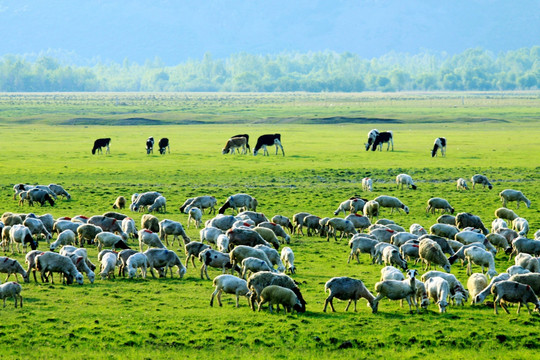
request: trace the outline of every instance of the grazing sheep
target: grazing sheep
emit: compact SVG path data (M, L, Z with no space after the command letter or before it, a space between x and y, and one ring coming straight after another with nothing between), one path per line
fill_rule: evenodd
M448 242L446 238L435 235L429 234L425 235L423 235L417 239L419 240L417 241L421 241L424 239L429 239L434 241L440 246L443 253L449 254L450 256L454 255L454 251L453 249Z
M333 297L343 301L348 300L349 301L345 309L346 312L353 301L354 301L354 311L357 312L357 301L361 298L368 300L368 305L374 310L374 302L375 298L371 292L366 288L362 281L348 277L335 277L327 281L324 288L325 294L328 290L330 295L326 298L323 312L325 312L329 303L333 313L335 309L333 305Z
M514 219L512 223L512 230L516 231L521 236L527 236L527 235L529 231L529 225L527 220L521 217L517 217L519 218Z
M535 294L540 294L540 273L527 272L529 273L516 274L512 275L509 280L511 281L515 281L525 285L529 285L531 287Z
M241 276L241 269L237 265L233 266L231 263L229 254L223 253L213 249L209 248L200 252L199 256L199 260L203 263L200 270L201 279L205 279L203 274L205 274L207 279L210 280L207 270L208 266L221 269L223 274L225 273L226 269L231 269L238 272Z
M266 216L262 213L253 211L243 211L239 213L238 212L237 217L244 219L249 219L251 220L257 225L263 222L268 222L268 220Z
M149 214L144 214L141 218L141 228L149 230L158 233L160 228L159 219L153 215Z
M24 270L20 263L17 260L6 257L0 257L0 273L7 273L7 276L5 280L6 282L13 273L15 276L17 281L19 281L18 274L21 274L24 280L24 282L29 283L29 277L28 272Z
M521 266L526 269L532 272L540 273L540 259L537 258L525 253L519 253L515 258L515 264Z
M353 223L353 225L357 230L361 232L367 228L371 225L371 223L368 217L366 216L355 214L350 214L344 218L347 220Z
M473 246L464 250L464 254L466 259L468 263L467 268L467 275L471 275L472 273L471 267L473 263L482 267L482 273L484 273L484 267L488 267L487 275L489 278L497 275L498 274L495 269L495 264L493 254L477 246Z
M387 247L391 247L399 251L398 247L395 246L391 244L383 242L378 242L373 248L373 250L371 254L372 260L372 264L382 264L382 254L383 250Z
M5 212L0 219L1 222L6 226L11 226L23 223L23 219L19 215L11 213L12 212Z
M37 247L37 243L32 237L30 230L23 225L17 224L12 226L9 230L10 241L11 245L11 252L14 253L13 245L16 244L17 252L19 253L21 252L20 247L21 243L23 246L24 252L27 252L27 247L29 243L31 248L34 251Z
M490 234L484 225L481 220L478 216L467 213L458 213L456 216L456 225L459 229L463 230L465 228L469 227L481 230L484 235Z
M21 295L20 294L22 290L22 286L19 284L15 282L9 282L4 284L0 285L0 297L3 301L3 306L5 309L6 305L6 300L9 296L10 297L14 298L15 304L15 308L17 308L17 299L19 299L21 309L23 306L23 299Z
M50 246L50 251L54 251L58 246L62 245L75 245L76 243L76 237L75 233L71 230L67 229L60 233L57 238Z
M438 305L440 314L446 312L446 308L448 305L447 299L450 294L449 286L448 282L444 279L440 277L432 277L425 282L425 285L428 296L430 298Z
M188 219L188 229L192 221L195 225L197 229L200 227L202 220L202 210L196 207L189 207L188 214L189 214Z
M419 246L419 254L420 258L425 264L424 270L428 270L431 266L432 263L441 266L446 272L450 273L451 266L448 260L445 256L439 244L432 240L427 238L420 241Z
M509 209L502 207L504 208L499 208L496 210L495 211L495 216L498 218L500 218L511 222L517 218L519 217L515 212Z
M172 268L175 266L179 267L177 273L181 280L186 272L185 267L178 256L174 251L165 249L159 249L151 248L144 252L148 260L148 267L150 268L150 272L153 278L155 278L155 275L153 271L154 268L164 268L164 277L166 277L169 270L170 270L171 279L173 277L173 273Z
M313 235L315 233L320 233L321 229L320 220L321 218L315 215L309 215L304 218L304 220L303 225L306 226L307 230L307 236L309 237Z
M270 313L273 313L273 305L277 305L277 310L279 313L279 304L283 305L285 313L294 311L298 312L302 312L302 303L298 298L294 291L287 288L276 285L269 285L263 289L260 295L260 300L258 304L258 311L260 311L263 304L269 301L269 309Z
M102 215L95 215L88 219L87 224L95 225L101 227L103 231L107 232L116 233L120 235L124 241L128 240L127 234L123 232L121 226L121 222L114 218L109 217Z
M519 237L520 237L518 233L515 231L511 229L504 228L496 231L497 234L503 236L511 246L512 242L513 244L513 241Z
M252 257L248 257L244 259L243 259L241 263L242 272L241 279L245 279L246 274L249 272L254 273L262 271L276 271L268 265L265 261L258 258Z
M412 302L416 307L417 312L419 312L418 305L416 299L416 289L415 278L418 273L416 270L409 270L407 273L407 279L402 281L392 280L386 280L375 284L375 291L377 292L377 296L373 300L371 305L373 313L378 312L378 304L381 299L385 297L391 300L397 300L406 299L409 305L410 312L412 313Z
M455 216L454 216L447 214L443 214L437 218L437 223L451 225L455 226Z
M277 250L267 246L263 245L256 245L255 248L261 250L265 252L272 265L273 266L277 266L277 271L280 272L284 272L286 268L285 267L280 257L280 255ZM273 271L274 270L272 266L271 271ZM294 260L294 256L293 254L293 258Z
M216 241L216 245L219 251L224 253L228 253L230 239L224 234L220 234L217 239Z
M291 274L295 274L296 272L296 268L294 264L294 258L295 260L294 254L291 248L287 247L284 247L281 252L281 256L282 266ZM279 272L279 267L278 270Z
M516 255L522 253L530 254L536 256L540 255L540 241L528 239L524 237L519 237L512 242L512 246L513 250L509 257L511 259L513 255Z
M506 271L509 275L514 276L512 275L521 274L530 273L532 272L519 265L513 265L509 267L508 267Z
M409 208L401 202L398 198L384 195L383 195L376 197L374 200L378 203L380 207L384 207L391 208L391 213L393 213L395 208L398 212L402 210L407 214L409 214Z
M499 193L502 203L502 207L506 207L508 201L516 201L517 203L517 207L519 210L519 205L520 201L524 202L529 209L531 205L531 201L525 197L521 191L514 190L510 189L506 189Z
M331 218L327 224L328 228L327 237L327 242L332 235L337 242L337 237L336 235L337 231L341 231L340 241L346 235L351 236L357 233L357 231L354 227L353 223L347 220L339 218Z
M501 281L493 285L491 292L494 296L494 313L498 315L497 306L498 303L509 315L509 312L505 304L510 302L514 303L518 302L517 314L519 314L521 306L525 304L530 315L531 315L531 311L528 305L529 301L535 305L535 311L540 311L540 302L530 286L513 281L508 280L506 281ZM500 301L504 299L504 303Z
M131 218L127 217L122 220L121 227L123 232L127 234L130 239L137 238L138 236L138 231L136 227L135 221Z
M103 216L115 219L119 221L121 221L129 216L126 215L121 213L111 211L103 214ZM83 221L81 222L87 223L87 221ZM88 218L85 219L88 220ZM74 221L73 218L72 221Z
M464 293L464 300L467 301L468 293L462 283L457 279L455 275L439 271L432 270L427 272L422 275L421 280L425 282L429 279L433 277L440 277L446 280L449 284L451 297L455 297L459 293Z
M452 207L451 206L447 200L437 197L428 200L427 204L426 213L430 213L430 210L433 215L437 209L441 209L442 213L447 212L451 214L455 213L454 212L454 208Z
M235 229L229 229L226 233L230 240L229 244L229 248L233 248L234 246L241 245L246 245L252 247L259 244L270 246L272 246L266 241L254 230L246 228L237 228Z
M492 234L497 232L499 229L508 228L508 225L505 220L500 218L497 218L492 221L491 230L491 232Z
M240 264L245 258L252 257L262 260L267 264L269 268L273 269L272 263L267 256L265 251L248 246L243 245L239 245L230 251L229 255L230 261L233 266Z
M54 206L55 202L53 198L49 192L35 188L28 190L27 195L29 202L36 202L40 203L41 206L44 206L47 201L51 205L49 206Z
M280 244L278 239L277 238L275 233L270 228L257 226L257 227L253 228L253 230L257 232L262 238L270 244L271 244L276 248L274 249L279 249Z
M367 199L355 198L351 198L350 205L350 209L349 209L351 214L355 214L358 213L358 212L363 213L363 209L365 205L368 200Z
M166 213L166 198L162 196L158 196L154 201L153 204L148 207L148 210L150 213L154 211L159 212Z
M478 174L474 174L471 179L473 191L474 189L476 184L483 185L484 189L487 185L489 190L491 190L493 187L491 183L489 181L486 176Z
M385 267L381 269L381 276L380 281L389 280L399 280L397 281L405 280L405 277L401 271L393 266L385 266Z
M31 250L26 254L25 259L25 263L28 264L27 270L26 270L28 275L29 274L31 270L32 271L35 282L37 283L36 272L36 265L35 258L43 253L41 250Z
M427 234L427 232L424 227L419 224L413 223L415 224L411 224L409 228L409 231L411 234L419 236Z
M179 245L180 243L179 236L181 236L184 242L184 246L190 242L191 240L187 235L181 223L167 219L163 219L159 224L159 238L162 242L165 241L166 245L169 246L168 237L169 235L173 235L173 239L171 243L171 247L176 239Z
M210 248L210 246L202 243L202 242L193 241L185 245L186 262L186 269L187 269L189 262L190 258L193 265L194 268L195 266L194 259L199 257L200 253L205 250Z
M258 206L258 201L250 195L241 193L240 194L236 194L229 197L225 203L219 208L218 213L220 214L224 214L225 210L232 207L233 213L237 211L238 213L239 209L256 211L256 207Z
M310 214L306 212L301 212L293 215L293 220L294 228L297 234L305 235L304 234L302 230L302 229L304 222L305 217L309 216Z
M102 280L114 278L116 276L114 275L116 264L117 266L119 261L118 258L118 253L108 251L102 254L100 262L101 262L100 268L101 270L100 275Z
M205 222L205 226L208 227L215 227L221 229L222 231L226 231L232 228L233 224L237 221L242 219L236 217L231 215L226 215L218 214L217 216Z
M462 178L458 178L457 181L457 189L458 191L463 190L469 190L468 186L467 185L466 180Z
M382 254L382 259L384 263L385 266L389 265L393 265L401 267L403 270L407 270L407 263L400 254L398 249L397 249L393 247L387 247L383 249Z
M371 257L375 252L375 245L379 243L379 240L368 238L360 235L364 234L355 234L349 242L349 246L351 249L347 263L350 263L351 258L356 257L357 263L359 263L359 253L365 253L370 254Z
M112 233L104 231L97 234L93 241L97 244L98 253L105 247L111 247L112 250L115 250L116 248L125 249L129 249L129 247L124 241L122 237Z
M362 187L363 191L367 191L372 192L372 185L373 183L371 178L370 178L367 177L362 179Z
M417 187L414 183L411 176L406 174L400 174L396 176L396 182L398 189L401 185L402 190L405 184L409 190L411 188L414 190L418 189L417 188Z
M276 215L272 217L271 222L279 225L284 228L290 229L289 230L292 235L294 228L289 218L285 216L281 215Z
M216 243L218 236L224 234L224 233L221 229L214 227L207 227L201 230L200 231L200 240L201 242L208 241L209 243L216 244Z
M87 240L89 242L93 242L97 234L98 234L104 231L98 226L91 224L79 224L79 225L76 230L78 235L79 243L79 247L82 247L84 244L84 240Z
M215 287L215 291L212 294L210 302L210 306L214 306L213 305L214 296L218 295L217 296L219 306L222 306L221 297L222 292L229 294L236 294L236 307L239 307L239 297L244 296L248 297L249 290L247 286L247 281L239 278L233 275L226 274L222 274L215 277L213 281L213 286Z
M269 222L261 222L263 223L259 223L257 227L261 228L262 227L268 228L274 232L275 236L282 238L282 239L286 244L290 244L291 238L285 231L282 227L281 225L275 223Z
M216 213L215 207L217 204L217 199L213 196L206 195L204 196L200 196L193 198L187 199L184 203L179 209L181 212L186 213L186 209L188 206L200 208L203 213L205 209L209 209L209 213Z
M146 229L142 229L138 232L139 246L139 251L143 253L143 244L147 244L147 249L153 248L166 249L165 245L162 243L160 239L158 234Z
M126 200L125 197L121 196L119 196L115 201L112 207L114 209L124 209L126 204Z
M419 236L406 232L397 232L392 235L390 239L390 243L398 247L406 243L407 241L412 240L417 240Z
M130 210L136 212L142 210L147 206L152 206L157 198L161 196L162 195L158 192L144 192L146 193L138 194L134 202L132 197L132 203L130 206Z
M58 234L68 229L72 230L75 233L82 224L83 223L73 222L70 220L58 220L54 223L53 228L53 232L55 232Z
M485 289L488 284L488 280L486 276L484 274L480 273L473 273L475 274L471 274L467 282L467 288L471 297L471 304L474 304L474 300L479 293L484 289Z
M128 270L128 275L130 279L136 277L137 273L137 268L141 267L141 276L144 280L146 277L147 268L148 264L148 260L145 254L141 253L135 253L129 257L126 263Z
M301 308L297 312L306 312L306 303L299 289L293 280L288 276L284 274L280 274L269 272L260 272L250 276L247 282L251 292L250 301L251 308L255 311L255 307L254 306L256 302L260 302L260 295L264 288L271 285L278 285L292 290L298 298L301 304Z
M42 282L48 282L48 278L45 273L49 273L51 277L51 283L54 283L52 273L55 272L63 273L62 282L71 285L74 279L78 284L83 285L83 276L77 269L70 258L50 251L37 255L35 258L36 269L41 272L41 278Z
M484 244L486 237L486 236L482 234L475 231L465 230L467 231L461 231L456 234L455 233L454 239L466 245L473 243L480 243Z
M451 239L454 239L455 235L459 232L459 230L456 226L445 224L438 223L433 225L430 228L430 234L431 234Z
M239 220L234 223L233 224L231 228L233 229L238 228L252 228L255 226L255 222L249 219L241 219L243 220Z
M357 199L355 198L351 198L340 203L340 204L336 210L334 211L334 215L338 215L341 211L342 212L345 214L351 212L351 204L354 199Z
M502 273L492 278L489 284L478 294L473 298L473 304L482 304L485 299L491 292L492 286L496 283L502 281L509 280L510 276L508 273Z
M454 255L450 256L448 260L451 265L454 264L457 259L458 259L462 260L462 264L464 264L465 260L465 250L473 246L476 246L481 248L487 250L486 246L482 243L475 242L467 245L463 245L456 251Z
M414 259L416 263L419 258L420 260L419 249L419 244L414 242L416 240L412 240L404 244L399 247L399 252L403 259L410 261Z
M84 272L92 285L95 280L95 273L92 271L96 268L94 264L88 260L86 249L82 248L75 248L77 247L67 245L60 250L59 254L69 257L79 272L83 273ZM34 272L34 278L35 276L35 270Z

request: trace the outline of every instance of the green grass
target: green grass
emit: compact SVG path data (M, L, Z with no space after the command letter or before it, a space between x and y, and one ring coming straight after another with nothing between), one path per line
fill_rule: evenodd
M340 202L356 194L371 199L383 194L399 197L411 210L410 215L383 212L382 217L390 218L407 228L414 222L427 227L436 222L436 216L425 214L426 201L435 195L448 199L457 210L478 214L489 228L494 210L502 205L497 194L506 187L521 190L532 202L531 209L510 207L529 220L532 233L540 228L539 195L539 121L528 121L539 111L526 105L504 116L508 121L438 123L401 119L404 123L311 125L281 122L277 124L226 124L226 115L219 124L175 126L56 126L50 104L42 109L33 96L11 110L38 119L40 110L49 109L35 123L17 124L15 117L3 117L0 127L4 136L0 166L0 195L2 211L50 213L56 217L101 214L109 210L118 194L129 198L133 192L161 191L168 200L168 213L157 215L186 223L187 217L177 209L187 197L206 194L215 195L220 206L231 193L246 192L259 199L260 208L268 217L306 211L321 216L331 216ZM370 290L380 277L380 265L370 265L367 255L361 256L361 264L346 264L349 249L345 240L336 242L316 237L292 237L298 272L295 276L308 303L306 314L295 315L252 313L244 298L237 310L232 295L223 295L224 307L209 307L212 284L199 278L199 270L189 266L185 279L107 280L81 286L69 286L34 283L24 284L25 308L14 310L12 301L1 311L0 338L3 358L153 358L322 358L418 358L430 355L440 358L532 358L538 353L540 316L524 313L494 316L492 307L480 306L450 307L446 314L438 314L433 304L426 313L411 315L396 302L381 301L378 314L373 315L362 299L356 312L344 313L345 302L334 302L338 313L323 313L324 283L333 276L349 276L362 279ZM220 151L228 137L240 132L250 133L253 147L258 134L281 132L286 156L256 156L223 156ZM63 185L73 195L73 201L58 201L55 207L18 207L12 196L12 185L19 182ZM394 130L395 151L365 152L363 146L368 131L374 127ZM300 94L269 96L243 95L223 95L225 104L242 104L252 98L271 109L298 98L326 96ZM63 99L72 97L79 102L58 119L87 117L87 112L110 112L90 95L88 111L83 94L57 95ZM457 177L468 178L479 172L491 178L495 189L458 192L455 187ZM146 156L143 143L148 136L170 138L172 154ZM412 175L419 187L418 191L396 189L394 179L401 171ZM90 155L93 139L111 136L111 155ZM430 158L430 150L435 137L445 136L449 143L447 157ZM424 114L429 111L425 98L407 99L407 107ZM373 193L362 193L360 183L366 175L375 180ZM496 254L496 268L500 273L511 264L506 254ZM451 271L465 284L466 269L457 264ZM198 239L198 228L186 230L192 239ZM96 264L97 250L90 245L88 252ZM444 101L461 101L461 96L444 96ZM139 223L142 214L125 211ZM410 110L395 105L394 112L403 114ZM253 114L267 111L253 103ZM7 253L24 264L24 255ZM292 115L285 107L277 117ZM216 276L220 271L210 270L210 276ZM214 100L221 95L204 95ZM525 97L518 101L536 102ZM487 113L503 110L488 108ZM348 114L343 108L334 112ZM172 249L184 252L175 244Z

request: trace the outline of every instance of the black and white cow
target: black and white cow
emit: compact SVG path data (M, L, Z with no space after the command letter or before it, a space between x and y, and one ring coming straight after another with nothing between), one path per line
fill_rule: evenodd
M367 152L374 143L376 138L379 134L379 131L376 129L372 129L368 134L368 139L366 145L365 143L366 149Z
M99 138L101 139L97 139L94 141L94 145L92 151L93 156L96 152L97 151L101 153L102 153L102 147L106 147L106 154L111 152L109 147L111 140L110 138Z
M394 150L393 147L393 135L392 131L387 131L383 132L380 132L376 137L372 146L372 151L375 151L378 146L381 152L383 143L387 143L388 144L387 149L388 152L391 143L392 147L392 151Z
M245 137L246 139L246 147L249 152L251 152L251 150L249 144L249 135L247 134L240 134L238 135L233 136L230 138L239 137Z
M282 151L283 157L284 155L284 151L283 147L281 143L281 135L279 134L265 134L267 135L262 135L258 138L256 146L255 146L253 154L256 155L261 148L263 148L263 156L265 155L269 155L268 151L266 147L269 146L275 145L276 149L276 156L278 152L278 147L280 147Z
M154 139L153 137L149 137L146 141L146 148L147 154L153 153Z
M440 150L441 152L441 154L444 158L446 151L446 138L442 137L440 137L435 139L434 144L432 151L432 157L434 157L437 155L437 151Z
M161 138L159 141L158 146L159 144L159 151L161 155L165 155L167 148L170 155L170 152L169 139L167 138Z

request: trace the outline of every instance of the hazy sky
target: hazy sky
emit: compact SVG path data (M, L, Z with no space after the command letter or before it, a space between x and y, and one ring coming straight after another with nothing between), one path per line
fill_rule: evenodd
M339 52L350 51L366 58L376 57L392 51L414 53L424 50L445 51L451 54L473 47L479 47L496 52L540 45L540 0L379 0L350 1L322 0L264 0L189 0L185 1L141 0L80 1L76 0L0 0L0 55L37 53L51 49L72 52L83 58L97 58L122 62L124 58L141 63L157 56L167 65L173 65L191 59L199 59L208 51L216 58L223 58L235 53L274 54L285 51L305 52L331 50Z

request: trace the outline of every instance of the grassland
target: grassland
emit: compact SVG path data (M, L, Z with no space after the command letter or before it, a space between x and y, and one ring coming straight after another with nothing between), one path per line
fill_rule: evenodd
M533 202L532 208L515 210L528 219L533 232L540 228L539 196L540 190L539 95L535 93L517 95L501 94L368 95L286 94L265 96L258 94L181 94L169 95L151 94L40 94L36 95L0 94L0 128L4 137L0 167L0 195L2 211L48 213L55 216L92 215L109 211L116 196L157 189L168 198L168 212L158 217L186 222L187 216L177 210L186 197L212 193L220 204L232 193L247 192L259 199L261 209L268 217L306 211L321 216L330 216L341 201L356 194L370 199L382 194L397 196L412 209L410 215L382 213L405 227L417 222L427 227L436 222L436 216L425 214L426 201L433 196L445 197L457 210L477 213L488 225L500 203L497 193L506 188L521 189ZM345 241L329 242L322 238L293 236L291 244L297 259L297 280L308 303L308 313L283 316L251 312L244 299L236 310L232 296L224 295L224 308L208 307L212 286L190 266L184 279L98 280L93 285L71 286L29 283L24 286L25 308L15 310L12 305L1 311L0 336L2 358L216 358L334 358L351 357L418 358L431 355L440 358L532 358L537 353L540 341L537 330L540 318L526 313L494 316L492 308L484 306L453 308L441 316L432 305L428 312L411 315L395 302L382 301L375 316L360 300L358 313L343 311L345 304L336 302L337 313L323 313L324 283L333 276L351 276L363 280L370 290L379 277L380 266L369 265L367 256L361 257L361 264L346 264L349 249ZM252 135L252 147L259 134L281 132L286 156L222 156L220 150L229 136L243 131ZM73 195L73 201L59 201L55 207L18 207L12 197L12 185L19 182L63 185ZM373 127L395 131L395 151L367 152L362 149L367 133ZM455 188L455 178L468 178L481 172L493 180L494 189L459 193ZM149 136L170 138L172 154L145 156L144 140ZM93 139L106 136L112 138L111 155L90 155ZM418 191L396 189L393 180L401 171L412 175L419 187ZM447 158L429 156L434 137L445 136L449 141ZM367 175L375 179L374 193L362 193L359 182ZM145 119L134 123L147 126L107 126L103 124L126 124L130 118L161 120L158 127ZM497 254L496 267L500 273L511 264L506 254ZM465 283L465 269L458 265L451 270ZM202 121L197 125L173 125L190 120ZM189 228L188 235L197 240L198 229ZM90 258L96 263L96 249L89 247ZM97 124L73 119L102 119ZM8 254L24 263L24 255ZM141 214L128 213L139 222ZM182 96L190 100L183 103L177 100ZM394 119L379 122L366 119Z

